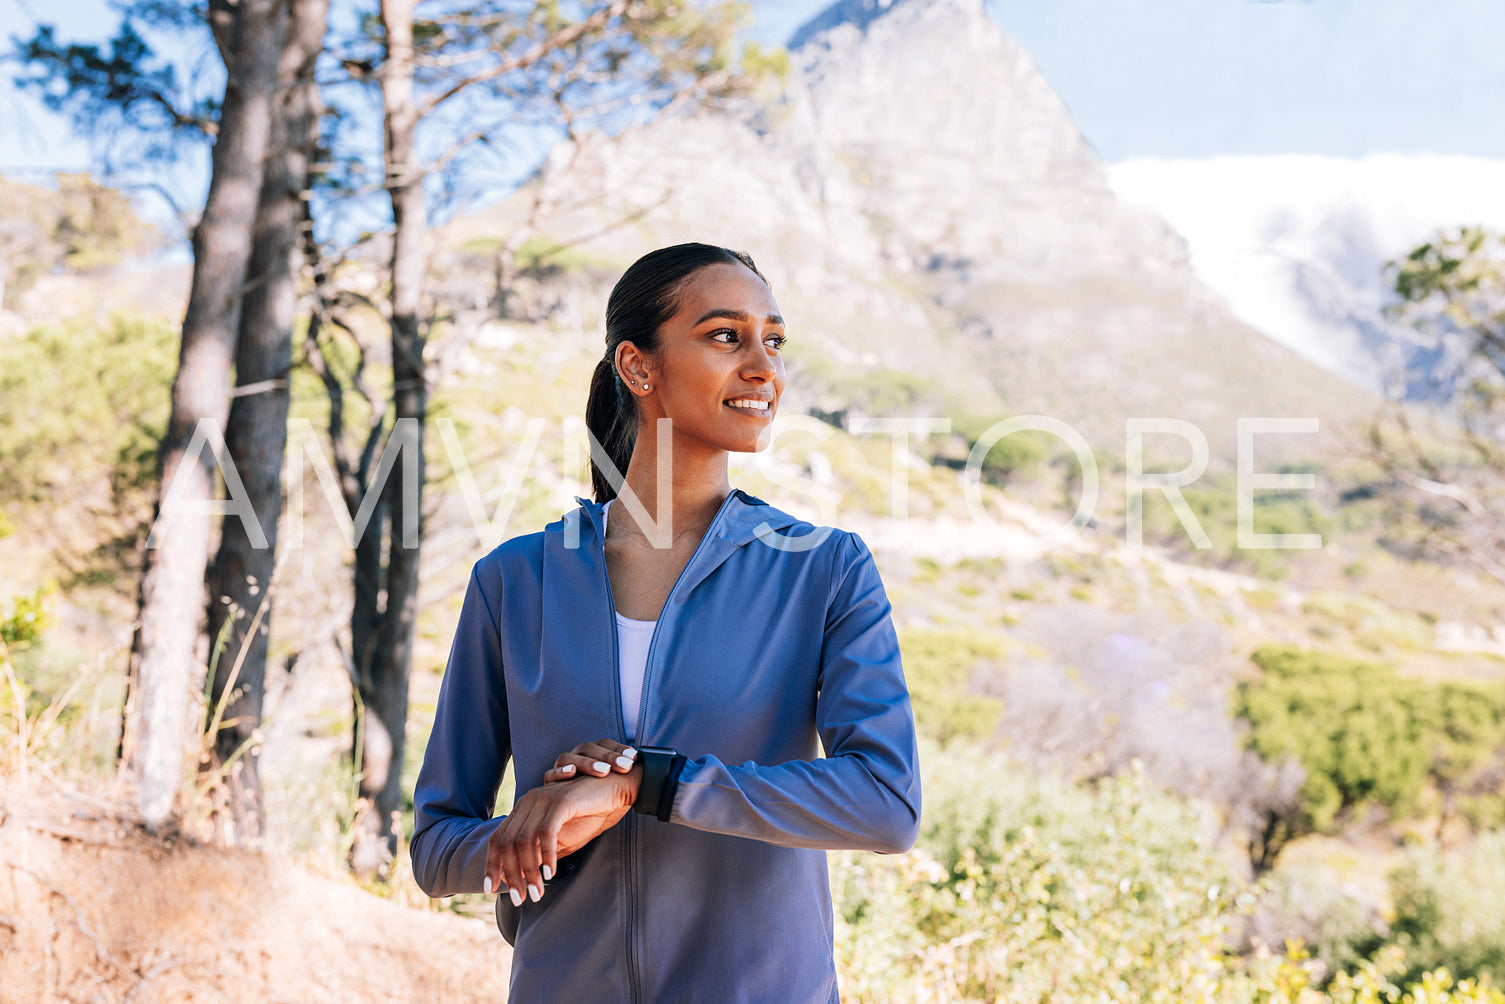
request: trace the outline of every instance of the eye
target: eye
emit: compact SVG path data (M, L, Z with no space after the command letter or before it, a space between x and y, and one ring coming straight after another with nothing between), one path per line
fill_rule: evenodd
M787 341L787 336L783 334L774 334L768 336L765 340L776 350L781 350Z
M713 340L720 341L724 344L735 344L738 339L738 334L734 329L728 328L723 328L710 332L709 337ZM721 336L729 336L727 339Z

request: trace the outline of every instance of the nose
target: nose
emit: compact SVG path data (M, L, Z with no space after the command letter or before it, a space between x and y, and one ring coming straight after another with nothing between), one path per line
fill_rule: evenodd
M762 340L758 340L752 343L754 347L745 356L739 374L746 380L762 383L773 380L776 375L777 358Z

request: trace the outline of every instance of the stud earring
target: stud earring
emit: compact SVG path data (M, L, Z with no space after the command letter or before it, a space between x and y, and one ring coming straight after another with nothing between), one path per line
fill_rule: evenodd
M644 390L649 389L649 384L645 383L642 385Z

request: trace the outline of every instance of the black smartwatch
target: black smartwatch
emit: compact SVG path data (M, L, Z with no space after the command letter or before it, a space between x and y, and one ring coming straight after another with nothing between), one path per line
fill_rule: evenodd
M637 746L637 759L643 771L638 794L633 806L635 812L653 816L664 822L669 821L680 775L687 759L673 748L646 746Z

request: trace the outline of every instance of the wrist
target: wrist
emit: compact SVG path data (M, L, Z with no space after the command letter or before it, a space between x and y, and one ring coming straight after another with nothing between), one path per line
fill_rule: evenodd
M635 763L629 771L620 774L614 773L608 777L617 783L623 808L630 810L636 802L640 793L643 776L643 771L641 763Z

